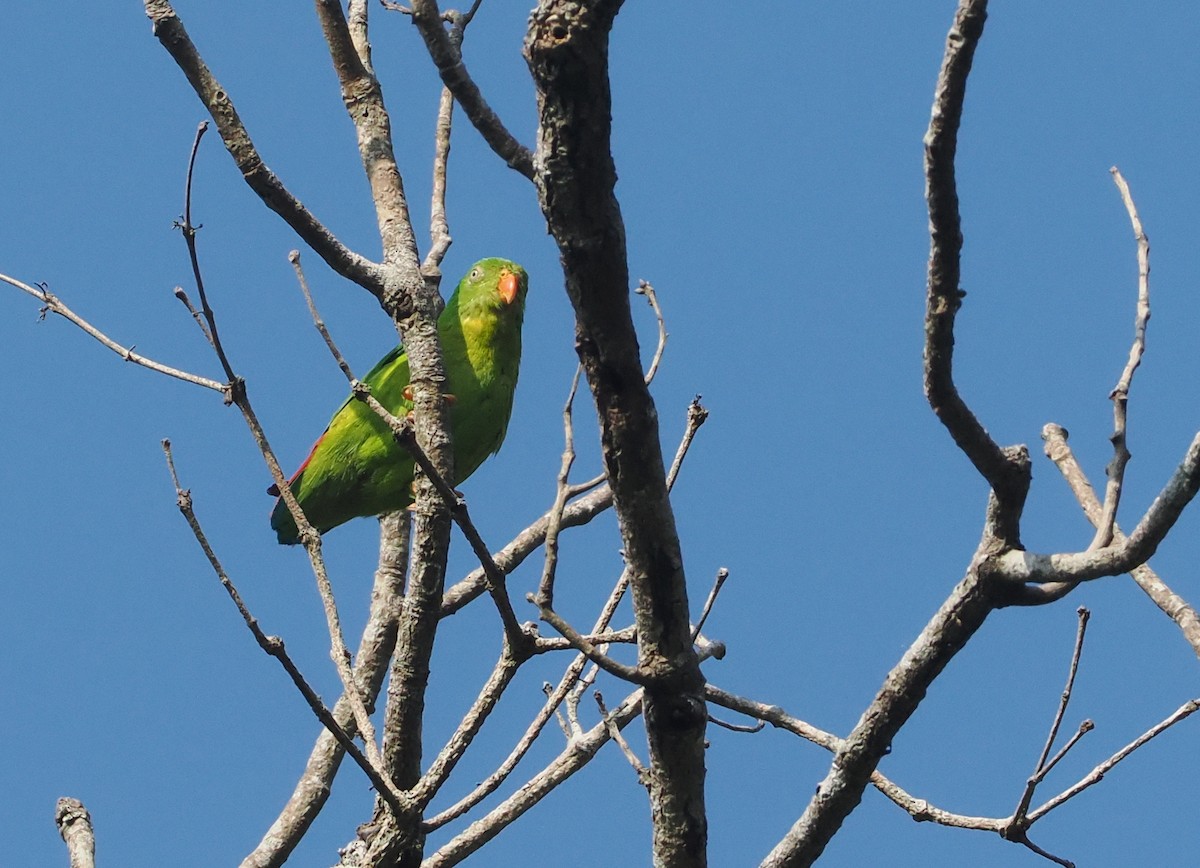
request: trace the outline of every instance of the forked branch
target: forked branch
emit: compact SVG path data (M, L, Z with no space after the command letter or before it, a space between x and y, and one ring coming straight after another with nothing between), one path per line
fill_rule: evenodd
M382 268L345 246L292 194L262 160L228 93L216 79L192 42L183 24L167 0L144 0L145 10L153 25L154 34L176 62L214 121L225 145L249 186L269 208L277 213L334 271L364 288L382 300L385 294L385 283Z
M925 327L924 383L928 403L959 446L1005 505L1018 510L1025 497L1025 482L959 394L953 378L954 323L965 294L961 288L961 260L962 236L956 180L955 157L968 77L986 18L986 0L961 0L950 32L936 88L930 125L925 136L925 179L931 243L928 273Z
M445 85L454 95L469 119L497 155L508 165L526 178L533 179L533 159L531 151L516 140L490 106L465 68L459 47L454 44L443 26L443 17L435 0L413 0L411 7L412 18L420 33Z

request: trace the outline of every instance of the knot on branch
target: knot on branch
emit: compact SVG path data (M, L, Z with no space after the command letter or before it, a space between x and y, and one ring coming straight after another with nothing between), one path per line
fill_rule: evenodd
M235 405L242 406L246 400L246 385L245 380L241 377L234 377L224 388L223 393L223 402L226 406Z
M412 316L414 309L412 293L399 286L387 284L378 295L380 305L387 315L395 322L401 322Z
M308 526L299 533L300 542L310 553L315 554L321 549L321 534L314 528Z
M655 700L647 705L646 712L654 727L666 727L679 732L690 730L704 726L708 719L707 707L700 695L688 693L659 693L658 685L651 681L647 686L648 693L655 696Z

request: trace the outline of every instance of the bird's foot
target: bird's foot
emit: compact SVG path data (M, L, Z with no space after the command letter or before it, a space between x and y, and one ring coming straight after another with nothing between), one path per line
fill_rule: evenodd
M411 402L414 400L414 393L411 384L404 387L402 394L404 400ZM444 401L449 405L453 406L457 400L456 396L449 393L443 395Z

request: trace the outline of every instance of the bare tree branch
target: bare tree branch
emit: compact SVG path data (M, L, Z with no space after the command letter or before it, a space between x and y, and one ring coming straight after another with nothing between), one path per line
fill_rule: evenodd
M1200 488L1200 433L1193 440L1181 463L1135 528L1127 538L1101 549L1065 554L1039 554L1014 549L1006 552L995 561L998 571L1006 581L1025 583L1046 583L1081 582L1128 572L1149 560Z
M1 273L0 280L36 298L43 306L41 313L42 318L49 312L62 316L99 342L127 361L168 376L224 394L229 393L227 384L161 364L135 352L133 346L126 347L116 342L73 311L44 285L33 286Z
M601 747L611 739L610 726L622 729L641 712L643 690L639 688L627 697L624 702L610 713L608 720L596 724L581 738L574 739L554 760L510 797L441 847L422 863L422 868L445 868L458 864L481 848L566 780L592 760Z
M792 733L835 753L842 744L842 740L833 734L817 728L789 714L777 705L770 705L729 693L709 683L706 687L706 696L710 702L768 723L775 727ZM871 784L885 796L908 813L918 822L933 822L951 827L986 830L999 833L1007 819L968 816L954 813L935 807L925 800L913 796L876 770L871 776Z
M1019 449L1000 449L960 398L952 378L953 325L961 301L960 276L961 232L954 161L967 78L986 17L986 0L961 0L949 34L936 89L932 115L925 141L926 196L929 210L931 245L927 292L925 355L925 387L930 406L959 446L992 487L984 538L965 577L894 668L850 735L836 752L831 768L798 820L762 863L765 868L811 866L859 802L876 766L924 696L926 689L1000 602L983 565L997 543L1019 544L1019 518L1029 483L1028 454Z
M925 138L926 197L929 211L931 246L929 263L925 328L925 392L930 405L958 445L1005 504L1019 494L1018 502L1023 501L1022 486L1002 451L959 395L952 374L955 317L965 294L960 287L962 237L955 171L955 156L967 81L986 17L986 0L961 0L950 32L936 88L932 117Z
M374 775L371 779L381 788L381 797L395 810L400 811L401 800L389 780L366 706L359 694L336 603L320 548L320 536L307 521L286 480L250 402L244 380L236 374L221 342L215 314L208 300L196 244L197 230L191 219L192 178L197 150L207 125L202 123L196 133L189 160L182 221L179 225L186 245L211 345L229 379L228 400L240 410L275 480L275 484L293 516L311 564L322 602L331 643L331 656L351 706ZM303 692L307 686L285 657L279 658ZM332 718L318 699L313 709L327 726ZM202 546L219 575L223 574L206 542L201 541ZM163 444L172 473L175 478L169 442L164 440ZM201 539L198 524L189 518L194 533ZM234 594L244 618L249 615ZM180 493L180 509L184 510L185 498ZM185 499L190 510L190 495ZM346 748L353 755L357 749ZM266 644L263 649L273 653ZM282 641L277 645L282 652Z
M68 850L70 868L95 868L95 848L94 831L90 814L81 801L68 797L62 797L57 800L55 814L55 822Z
M573 407L582 369L577 365L563 410L564 448L556 483L556 497L550 511L544 546L544 564L538 591L535 598L537 606L553 607L553 591L558 559L558 538L562 526L563 512L570 494L569 475L576 457L574 442Z
M581 636L585 641L597 646L612 644L632 644L637 642L636 627L628 626L618 630L608 630L601 632L595 632ZM558 651L578 650L570 641L563 637L539 637L535 650L538 655Z
M445 868L458 864L477 851L556 788L560 784L592 760L601 747L611 739L610 725L622 729L642 711L643 688L639 688L626 697L618 707L611 710L607 721L601 721L581 736L571 740L558 757L521 787L510 797L444 845L422 863L422 868ZM701 657L708 653L702 650Z
M500 766L469 794L454 805L427 821L426 828L431 831L464 814L498 788L516 767L575 684L587 661L585 656L579 655L567 668L557 687L548 692L547 700L509 755ZM607 628L628 585L628 574L623 572L596 620L593 630L593 635Z
M226 146L247 183L266 205L282 217L288 224L334 271L366 289L382 301L385 297L385 283L382 268L346 247L302 205L265 164L256 149L227 92L219 83L204 62L168 0L144 0L145 10L153 25L154 34L176 62L211 115Z
M645 717L652 782L653 862L665 867L706 865L707 824L704 803L706 711L703 694L704 679L691 638L691 625L683 561L668 492L655 407L645 382L630 304L630 284L623 219L615 193L616 171L611 149L612 99L608 74L609 35L622 2L574 2L570 0L542 0L531 16L524 51L536 86L539 120L534 179L548 226L557 243L568 295L576 314L576 348L591 389L601 430L602 450L628 565L638 637L638 669L646 680Z
M602 720L608 728L610 737L618 746L635 772L640 784L648 790L650 789L650 773L622 735L621 730L611 718L600 691L596 691L594 695Z
M506 575L510 573L545 541L553 516L553 509L533 523L492 558ZM563 513L560 529L584 525L613 504L611 488L605 486L567 505ZM668 488L673 486L697 432L708 418L708 410L700 404L699 395L688 405L687 426L667 475ZM442 617L449 616L479 596L486 589L486 578L482 568L474 571L447 591L442 604ZM580 491L580 486L573 486L571 491ZM589 482L583 489L591 487Z
M1090 773L1070 788L1029 813L1030 822L1035 821L1088 788L1100 782L1107 773L1120 762L1136 750L1172 726L1200 709L1200 699L1194 699L1187 702L1165 719L1093 769Z
M201 304L200 312L204 322L202 330L214 351L231 387L238 379L226 354L220 337L214 311L209 303L199 259L196 238L199 228L192 223L192 194L195 165L201 141L208 128L208 121L203 121L198 125L189 156L186 174L183 217L174 224L180 230L185 242L196 288Z
M1113 167L1110 171L1118 188L1130 219L1138 246L1139 276L1135 335L1127 363L1109 398L1113 401L1114 428L1111 440L1115 454L1107 470L1107 482L1102 516L1096 527L1096 534L1090 547L1094 549L1104 547L1112 541L1116 517L1120 502L1125 469L1131 457L1126 442L1127 406L1132 378L1141 361L1145 348L1146 329L1150 314L1149 291L1149 241L1144 231L1127 183L1117 168Z
M837 747L831 767L800 818L762 863L765 868L811 865L857 805L880 760L890 749L892 740L915 711L933 681L999 604L988 584L979 573L977 561L892 670L850 734Z
M1067 442L1067 431L1060 426L1052 423L1045 426L1042 433L1046 454L1058 467L1090 522L1097 525L1102 515L1102 507ZM1131 572L1132 578L1160 609L1176 623L1196 654L1200 658L1200 616L1190 604L1176 593L1146 564L1141 564ZM1118 526L1114 525L1114 541L1119 543L1125 539Z
M483 97L478 87L467 72L458 46L453 43L442 24L443 17L435 0L413 0L411 11L412 17L441 76L444 84L454 95L469 119L496 154L518 173L532 180L534 172L532 153L514 138ZM470 12L472 17L477 8L477 3Z
M552 626L578 651L603 670L616 677L635 684L647 686L647 677L638 667L631 667L609 658L553 610L543 606L539 608L541 618ZM536 605L536 597L531 593L527 598L530 603Z
M1034 772L1029 777L1013 815L1015 827L1023 826L1027 811L1037 786L1076 740L1069 742L1066 748L1051 762L1047 762L1055 741L1072 694L1090 613L1084 606L1077 610L1078 620L1077 634L1069 667L1066 684L1060 696L1060 700L1046 741L1035 766Z
M489 678L485 683L470 710L465 714L455 732L426 771L412 792L413 797L423 808L427 806L443 785L478 733L527 656L516 657L507 642Z
M450 138L454 98L447 88L442 89L435 131L435 153L431 202L430 226L431 246L422 264L422 271L427 274L438 270L452 243L452 239L446 215L447 168L450 149Z
M544 543L552 517L549 511L523 531L501 550L492 555L492 559L500 570L506 574L513 572L528 556ZM487 590L487 575L481 566L447 590L441 605L440 617L447 617L458 611ZM612 505L612 491L605 486L567 505L560 524L561 528L576 527L587 523Z
M340 84L344 103L357 132L359 151L371 189L386 265L397 267L409 274L416 274L421 266L401 177L393 150L390 120L379 83L369 68L369 58L361 54L343 12L341 0L316 0L316 8ZM361 9L363 33L359 42L365 45L365 2L356 8Z
M190 490L182 488L175 470L170 441L164 440L162 444L177 497L178 506L215 573L263 651L278 660L320 721L363 770L389 807L399 816L411 812L411 806L406 796L398 791L382 773L377 761L363 754L347 732L341 727L299 670L286 651L283 640L277 636L267 636L244 603L239 592L228 576L207 539L193 510ZM355 698L361 706L356 683L351 680L344 685L353 705ZM366 741L369 752L374 742ZM366 717L365 713L356 716L361 719Z
M348 30L352 44L365 70L372 75L374 74L369 36L369 3L365 0L349 0L347 7L347 16Z
M396 629L403 603L403 585L409 550L409 524L407 512L386 514L380 518L380 549L369 614L356 657L355 672L364 701L372 707L381 687L395 643ZM288 802L259 844L241 863L241 868L278 868L283 865L322 809L330 793L333 780L345 752L330 732L323 729L314 746L307 764ZM351 737L356 730L349 698L343 694L332 710L333 718Z

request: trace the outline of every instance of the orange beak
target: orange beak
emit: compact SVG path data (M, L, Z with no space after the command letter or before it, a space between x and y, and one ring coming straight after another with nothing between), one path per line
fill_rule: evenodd
M515 273L505 270L502 271L498 286L499 294L505 304L512 304L517 296L519 288L519 278Z

